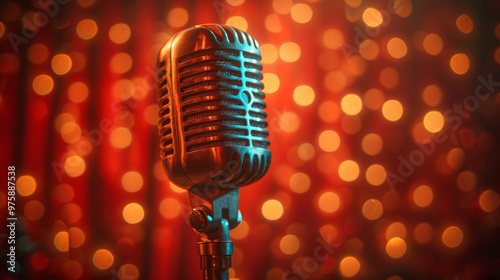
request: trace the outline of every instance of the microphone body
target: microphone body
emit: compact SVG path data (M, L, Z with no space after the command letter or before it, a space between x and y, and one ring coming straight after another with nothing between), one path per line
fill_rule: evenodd
M257 41L245 32L226 25L204 24L180 32L173 36L161 49L158 56L159 124L161 156L164 169L171 182L188 190L190 202L193 210L189 218L191 227L201 236L198 248L204 280L227 279L233 251L233 245L229 237L229 230L235 228L241 221L241 215L238 209L239 195L239 188L259 180L268 171L271 160L271 153L268 148L269 144L265 108L260 59L261 55Z
M260 60L261 56L257 42L245 32L225 25L206 24L182 31L169 40L160 51L158 64L160 119L159 123L161 154L165 171L172 182L181 187L188 188L205 188L230 189L247 185L260 179L268 170L272 154L268 149L269 144L266 118L264 98Z

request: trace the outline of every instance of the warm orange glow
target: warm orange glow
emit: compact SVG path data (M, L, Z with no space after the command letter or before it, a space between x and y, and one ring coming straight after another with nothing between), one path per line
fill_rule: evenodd
M459 227L455 226L450 226L443 232L442 237L442 241L447 247L452 248L458 247L461 244L463 240L463 233L461 229Z
M346 115L342 117L341 125L342 129L345 133L350 134L355 134L359 132L362 126L361 118L358 116L352 116Z
M61 207L61 212L60 216L66 223L70 223L71 224L76 223L81 219L82 215L82 211L80 206L75 203L68 203Z
M327 224L320 227L319 232L321 236L323 239L328 241L331 242L337 238L339 233L339 231L335 225L329 224Z
M228 18L226 22L227 25L231 26L246 32L248 28L248 24L246 19L242 17L238 16L233 16L229 18Z
M357 179L359 175L359 167L357 163L355 161L351 160L345 160L339 165L338 170L339 177L343 180L347 182L351 182Z
M420 207L426 207L430 205L433 199L433 192L431 188L429 186L425 185L421 185L414 190L413 196L413 200L416 205Z
M327 152L333 152L337 150L339 148L340 144L340 138L337 132L336 132L332 130L325 130L319 135L318 142L320 149Z
M450 60L450 66L453 71L457 74L464 74L468 71L470 64L469 59L465 54L459 53L460 54L455 54Z
M61 204L68 203L74 198L74 191L73 189L70 185L62 183L54 187L52 195L54 199L54 201Z
M183 26L187 24L189 17L188 13L184 8L176 7L178 8L174 8L168 12L167 17L167 22L171 27L178 28Z
M77 248L83 245L85 241L85 234L80 228L76 227L72 227L68 229L69 240L69 244L71 248Z
M392 67L388 67L386 68L385 68L380 72L379 79L381 83L385 88L392 89L396 87L399 83L399 75L397 71L393 68Z
M340 199L338 195L336 193L327 191L320 195L318 203L320 209L326 213L333 213L337 211L339 209L340 205Z
M56 248L57 249L62 252L66 252L69 251L69 236L67 231L61 231L56 234L54 238L54 245Z
M49 55L49 51L47 47L44 45L40 43L33 43L35 44L31 45L28 51L28 58L32 63L37 64L41 64L47 60Z
M86 168L85 162L84 161L82 157L75 155L71 156L66 159L64 165L64 169L68 176L73 177L77 177L81 175L82 175Z
M443 47L443 42L440 36L434 33L430 33L424 38L423 42L423 46L426 52L432 55L437 55L442 51Z
M291 0L273 0L272 3L273 8L276 13L283 15L290 13L291 9L293 5L293 1Z
M5 31L5 27L3 23L1 21L0 24L0 38L4 35Z
M367 26L372 27L376 27L382 24L383 20L382 14L376 9L374 8L367 8L363 13L363 20Z
M384 102L384 95L382 91L376 88L372 88L368 90L367 90L364 96L363 97L363 102L366 107L372 110L377 110L381 108Z
M323 121L328 122L335 122L340 116L340 111L339 107L335 102L331 101L324 101L324 102L320 104L318 111L320 117Z
M76 31L79 37L85 40L91 39L92 38L97 34L98 28L96 22L90 19L84 19L79 22L76 28Z
M80 126L75 122L66 122L61 128L61 136L64 142L69 143L69 144L78 142L80 140L82 131L81 130Z
M500 47L498 47L495 51L494 55L495 61L498 63L496 64L500 64Z
M344 112L345 113L349 115L356 115L361 111L362 107L362 103L361 99L358 95L354 94L347 94L342 98L341 103L341 107Z
M378 164L373 164L368 167L365 174L367 182L373 186L377 186L381 185L385 182L386 178L386 171L384 167L382 165Z
M89 7L94 4L95 0L77 0L78 4L83 7Z
M500 197L496 191L489 189L481 193L480 197L479 198L479 204L482 210L486 212L492 213L493 212L497 209L500 204Z
M449 151L446 157L446 161L449 167L453 169L458 170L463 166L465 159L465 155L466 157L465 151L461 148L456 147L458 148L454 148Z
M125 279L130 280L138 280L140 275L139 270L135 265L126 263L128 264L121 265L118 271L118 274L119 278L125 280Z
M403 113L403 108L400 102L396 100L389 100L384 103L382 110L383 115L387 120L392 121L396 121L400 119Z
M264 44L260 46L260 49L262 57L261 63L264 64L271 64L275 62L278 58L278 49L275 45L271 44Z
M122 44L129 40L131 33L130 27L127 24L123 23L118 23L113 25L110 29L108 33L108 35L111 41L117 44Z
M167 198L163 200L162 200L159 206L159 209L160 213L164 218L169 219L173 219L177 217L179 215L181 211L181 207L179 203L176 199L172 198Z
M363 0L345 0L345 3L350 6L354 8L359 7L361 5L362 1Z
M303 106L307 106L312 104L315 98L315 93L313 89L309 86L305 85L301 85L297 87L296 87L293 93L293 96L294 100L298 105Z
M249 225L244 219L235 229L231 231L231 238L238 240L244 239L247 235L248 236L250 229Z
M120 127L113 129L110 135L110 140L112 145L117 148L125 148L129 146L131 144L132 140L132 135L129 129L128 129L124 127Z
M140 173L139 173L135 171L129 171L124 174L121 179L121 183L123 188L128 192L133 193L139 191L143 186L143 179Z
M359 271L361 267L360 263L355 257L349 256L342 259L339 264L339 269L342 276L347 277L352 277L356 275Z
M327 48L335 50L336 49L340 48L341 44L342 45L344 40L343 35L339 30L335 29L329 29L324 32L322 39L323 43Z
M226 0L226 4L227 3L230 5L235 7L240 6L246 1L244 0Z
M117 53L111 58L110 65L111 70L117 73L124 73L128 72L131 68L133 64L133 61L130 55L126 53Z
M72 61L71 59L68 55L64 54L57 54L52 58L51 62L51 66L54 73L59 75L63 75L67 73L71 70L72 65Z
M35 180L32 176L28 175L23 175L18 178L16 184L16 189L18 194L22 196L29 196L33 194L37 188L37 184Z
M33 90L39 95L46 95L50 93L53 89L54 88L54 84L53 80L50 76L43 74L42 74L35 77L32 84Z
M42 218L44 214L45 210L45 208L41 202L37 200L32 200L28 202L27 202L24 207L24 214L27 219L31 221L36 221Z
M301 54L301 50L299 45L297 43L291 42L285 42L280 46L279 50L279 54L281 59L286 62L294 62L298 60Z
M300 241L295 235L289 234L280 239L280 248L282 252L288 255L291 255L296 254L300 247Z
M387 241L395 237L406 238L407 232L405 225L400 222L396 222L392 223L387 227L385 235Z
M125 221L130 224L136 224L142 221L144 217L144 212L143 208L140 204L136 203L128 203L123 209L122 214Z
M464 33L470 33L473 29L473 23L471 19L468 15L463 14L459 16L456 21L456 25L459 30Z
M104 249L98 249L94 254L92 260L95 266L99 269L103 270L108 268L112 266L114 261L114 257L112 253L108 250Z
M305 161L312 160L315 154L315 150L313 145L309 143L304 143L299 146L297 151L298 155L299 158Z
M284 210L283 206L279 201L272 199L271 200L267 200L262 206L262 213L264 217L265 218L269 220L277 220L282 217Z
M444 124L444 118L442 114L440 112L436 111L429 111L424 117L424 118L423 122L425 127L428 131L433 133L438 132L443 128Z
M391 39L390 39L387 44L387 50L390 55L395 58L401 58L405 56L407 52L407 48L406 44L401 38L395 37Z
M466 170L462 172L457 176L457 187L463 192L468 192L472 191L475 187L477 181L475 173L469 170Z
M121 100L126 100L132 97L134 92L134 85L132 81L128 79L122 79L115 82L112 89L113 94L113 98L114 97Z
M80 103L84 101L88 98L89 92L87 85L81 82L74 82L69 86L68 91L68 96L71 101L75 103Z
M324 81L325 85L330 91L335 92L340 92L345 88L347 81L345 74L344 74L340 71L330 71L325 77Z
M295 173L290 177L289 184L291 190L296 193L304 193L308 191L310 187L311 183L311 181L309 177L306 173L300 172L296 172L298 173Z
M403 256L406 252L407 247L406 243L403 239L398 237L394 237L387 242L386 247L386 251L389 256L393 258L399 258Z
M412 14L413 7L411 1L412 0L395 0L393 3L393 7L392 7L396 13L400 16L405 18Z
M381 202L379 200L375 199L370 199L366 201L365 201L362 207L362 213L365 218L371 220L376 220L380 218L382 216L383 212L383 206Z
M383 147L383 141L381 137L377 134L373 133L370 133L365 136L362 140L362 148L365 153L373 156L379 154Z
M282 31L282 27L281 22L279 15L272 13L266 17L265 22L266 29L274 33L279 33Z
M428 223L423 222L417 225L414 230L413 234L415 239L418 243L423 244L428 243L432 238L433 234L433 230L432 226Z
M440 104L442 99L442 92L440 88L438 86L434 85L430 85L426 87L425 87L422 93L422 97L424 101L427 105L435 107L436 106Z
M296 22L299 23L306 23L310 21L313 15L313 12L310 6L306 4L302 3L298 3L294 5L293 5L290 11L292 19Z
M279 128L284 131L287 132L291 133L297 131L300 125L300 120L299 116L295 113L290 111L291 112L286 112L282 114L279 118Z
M373 40L369 39L366 39L360 43L359 48L359 52L362 57L367 60L372 60L376 58L378 56L379 52L379 47L377 43Z
M273 93L274 93L278 90L280 86L280 82L279 78L276 74L272 73L264 73L263 76L262 82L264 85L264 87L263 92L268 94Z

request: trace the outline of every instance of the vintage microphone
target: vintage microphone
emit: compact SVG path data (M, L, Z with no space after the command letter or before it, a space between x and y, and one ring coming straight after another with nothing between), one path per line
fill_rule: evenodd
M229 230L234 229L241 221L241 215L238 209L239 195L239 188L259 180L268 170L271 162L266 117L262 78L261 55L257 41L246 33L230 26L214 24L203 24L182 31L174 35L161 49L158 56L159 124L161 155L164 169L173 183L188 190L192 210L189 223L200 236L198 247L204 279L228 279L228 270L231 266L231 256L233 252L233 245L229 237Z

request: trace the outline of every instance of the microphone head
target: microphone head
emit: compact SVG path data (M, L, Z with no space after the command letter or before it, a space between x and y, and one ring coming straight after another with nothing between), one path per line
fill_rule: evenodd
M221 189L230 189L243 186L259 180L269 169L271 158L268 136L264 98L260 60L261 56L257 41L245 32L226 25L204 24L187 29L176 34L161 48L158 58L159 122L161 156L164 168L170 180L176 185L187 188L196 187L209 187Z

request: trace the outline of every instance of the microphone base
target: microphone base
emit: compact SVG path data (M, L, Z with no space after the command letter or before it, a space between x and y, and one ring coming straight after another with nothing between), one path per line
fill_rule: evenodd
M231 258L233 253L233 242L229 240L229 226L227 220L222 219L222 225L219 229L219 238L213 239L209 239L207 235L202 234L201 237L202 241L197 244L197 250L200 257L200 265L203 272L203 280L229 280L229 271L228 271L232 264Z

